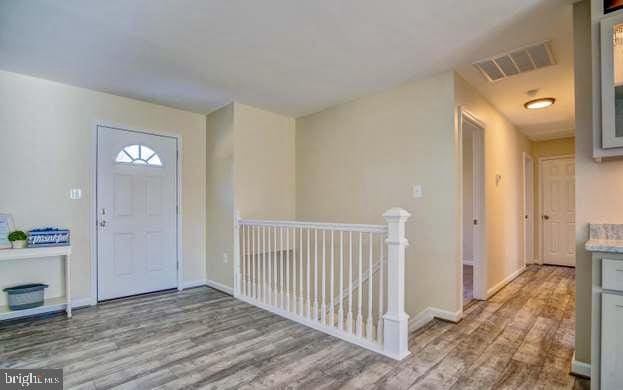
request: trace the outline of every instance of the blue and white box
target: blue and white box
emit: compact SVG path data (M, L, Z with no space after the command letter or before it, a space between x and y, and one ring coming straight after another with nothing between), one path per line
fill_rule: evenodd
M70 232L68 229L50 228L43 228L41 229L33 229L28 232L28 247L39 247L62 246L68 246L70 243Z

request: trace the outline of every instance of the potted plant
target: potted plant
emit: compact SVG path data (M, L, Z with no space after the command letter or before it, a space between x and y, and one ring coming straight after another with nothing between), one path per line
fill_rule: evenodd
M15 230L17 231L12 231L8 236L8 240L11 242L12 248L16 249L25 248L27 243L27 235L23 231Z

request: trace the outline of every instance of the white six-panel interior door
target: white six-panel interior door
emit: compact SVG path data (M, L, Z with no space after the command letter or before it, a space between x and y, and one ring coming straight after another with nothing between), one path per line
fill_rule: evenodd
M542 247L543 263L548 264L571 266L575 266L575 165L573 156L568 158L557 158L545 159L541 161L541 200L542 238Z
M99 301L174 288L178 286L177 267L177 138L107 127L97 126L97 296Z

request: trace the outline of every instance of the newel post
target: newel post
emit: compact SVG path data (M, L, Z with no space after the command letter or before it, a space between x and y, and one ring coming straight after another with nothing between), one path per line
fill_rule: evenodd
M388 226L387 247L388 270L387 281L387 310L383 317L384 321L384 349L387 354L397 359L401 359L409 355L408 344L408 321L409 317L405 311L405 249L409 245L405 235L405 224L410 215L406 210L395 207L386 211L383 215Z
M234 227L233 231L234 235L234 255L233 253L234 261L234 296L236 297L240 295L241 278L240 261L240 223L239 225L240 217L240 213L237 209L234 212Z

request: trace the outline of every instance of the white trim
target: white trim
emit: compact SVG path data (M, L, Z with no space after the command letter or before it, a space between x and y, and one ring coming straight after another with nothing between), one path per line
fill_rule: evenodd
M498 292L500 290L511 282L520 275L526 270L526 266L525 265L521 267L521 268L514 272L504 279L491 288L487 290L487 299L488 299Z
M354 335L345 331L342 331L335 327L323 325L317 321L309 320L289 311L268 305L242 295L236 298L258 307L309 327L323 332L335 337L345 340L351 343L396 360L401 360L410 354L410 352L405 356L395 356L388 353L384 349L382 345Z
M577 361L575 358L575 351L574 351L571 363L571 372L572 374L587 378L591 378L591 364L583 362Z
M421 328L427 324L431 321L436 318L455 323L457 323L462 319L463 315L462 310L453 313L449 311L437 308L432 307L428 307L417 315L410 318L409 323L409 332L412 332Z
M182 281L181 285L180 283L181 288L179 290L181 291L185 289L187 289L199 287L206 286L208 280L204 279L197 279L199 280L186 281Z
M369 233L378 233L380 234L387 233L387 225L381 225L356 224L334 223L311 222L295 221L261 220L245 219L239 219L239 225L256 226L287 227L291 227L315 229L321 229L339 231L347 231Z
M459 294L456 298L460 300L461 310L457 313L462 313L463 309L463 211L463 133L464 122L468 122L479 130L473 133L474 166L474 192L473 200L474 214L478 220L479 229L474 233L473 286L474 299L486 299L487 262L486 213L485 197L486 193L485 178L486 171L485 150L485 141L486 125L462 106L458 106L456 121L456 138L457 174L459 179L458 214L459 255L457 260L459 272ZM445 312L447 318L458 318L454 313Z
M538 222L537 224L538 232L537 253L538 257L534 260L536 264L543 264L544 258L543 249L544 251L543 238L543 234L544 234L542 217L543 203L543 172L542 165L544 161L562 159L575 159L575 154L568 154L564 155L554 156L538 157L538 174L539 178L538 189L539 201L537 206L538 208L535 218Z
M474 266L474 262L473 259L467 260L468 259L464 259L462 263L464 264L462 265Z
M523 152L522 176L523 188L523 204L522 223L524 239L523 241L524 253L523 264L524 266L530 262L534 256L534 234L535 230L534 221L535 220L534 215L534 160L530 154ZM529 160L532 169L531 176L532 179L529 187L532 193L531 200L532 198L532 211L527 220L525 217L528 213L527 191L528 187L528 179L527 181L528 172L526 169L526 164ZM530 237L527 237L526 232L528 226L528 222L532 223L532 229L530 229ZM527 253L528 242L531 242L532 251L531 255Z
M210 280L206 280L205 283L207 286L226 293L233 296L234 294L234 290L233 288L218 282ZM242 299L242 297L237 297L238 299Z
M98 127L105 127L127 131L174 138L176 141L176 157L177 165L176 170L177 202L176 224L177 236L176 244L177 264L177 287L178 291L182 290L183 261L182 248L182 223L183 219L182 184L182 138L181 134L166 132L155 130L147 130L101 120L96 120L93 122L90 173L91 178L90 215L90 223L89 236L91 251L90 265L91 279L91 299L97 302L97 257L98 252L97 247L97 183Z

